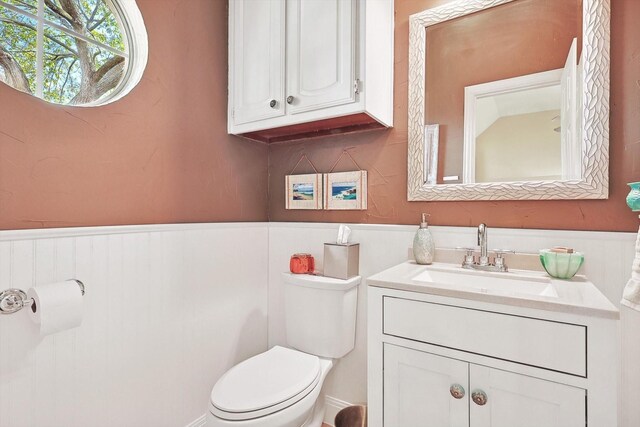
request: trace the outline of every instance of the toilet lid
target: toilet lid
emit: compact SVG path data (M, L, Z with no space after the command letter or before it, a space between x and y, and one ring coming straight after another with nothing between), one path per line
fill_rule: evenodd
M319 357L277 346L270 350L244 361L230 369L215 385L211 394L211 402L214 407L230 415L237 414L233 418L244 418L243 414L259 411L264 415L273 411L262 411L273 406L276 411L288 406L308 394L318 382L320 375L320 362Z

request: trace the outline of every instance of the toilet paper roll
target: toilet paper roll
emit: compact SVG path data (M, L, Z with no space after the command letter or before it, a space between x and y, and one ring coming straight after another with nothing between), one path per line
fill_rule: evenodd
M66 281L48 284L29 289L26 296L33 298L34 302L30 308L27 308L30 317L39 327L41 335L47 335L76 327L80 325L82 321L82 292L77 282L73 280Z

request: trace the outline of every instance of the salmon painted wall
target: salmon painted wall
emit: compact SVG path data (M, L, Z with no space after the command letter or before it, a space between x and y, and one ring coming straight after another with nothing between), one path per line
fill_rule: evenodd
M150 57L143 79L133 91L120 101L99 108L75 108L50 105L0 83L0 229L160 223L231 221L263 221L267 219L267 165L268 149L265 145L226 135L227 75L227 3L219 0L137 0L148 30Z
M430 202L407 202L406 180L407 176L407 91L409 15L447 2L447 0L396 0L395 59L395 127L389 130L311 140L305 142L271 145L269 151L269 213L271 221L312 221L417 224L420 212L430 212L432 225L472 226L484 221L491 227L629 231L637 231L638 219L626 206L627 182L640 181L640 27L636 22L640 12L640 0L612 0L612 14L610 168L610 198L606 200L576 201ZM302 154L306 154L321 172L327 172L343 150L348 150L360 167L369 171L369 209L365 211L288 211L284 209L284 176L289 173ZM353 166L345 155L335 171L353 170ZM302 162L295 173L309 173L313 170Z

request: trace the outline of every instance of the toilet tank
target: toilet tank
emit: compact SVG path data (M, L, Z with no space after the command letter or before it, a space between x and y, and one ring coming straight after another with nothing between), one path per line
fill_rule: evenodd
M358 285L361 281L361 277L357 276L347 280L337 279L319 276L301 274L283 273L284 287L284 306L286 329L286 337L288 346L304 352L327 358L341 358L354 348Z

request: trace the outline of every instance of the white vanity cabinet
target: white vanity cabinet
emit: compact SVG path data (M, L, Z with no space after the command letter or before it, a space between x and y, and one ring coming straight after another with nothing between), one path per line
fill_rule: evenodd
M406 273L415 267L406 265L395 270L400 278L397 285L387 280L395 275L390 269L368 279L368 397L369 427L582 427L617 427L617 313L615 309L589 312L581 307L553 307L548 298L513 303L517 299L478 293L477 297L465 289L458 298L454 289L421 286Z
M469 375L470 425L476 427L542 427L586 427L586 390L576 387L492 368L474 364L469 364Z
M228 132L267 142L275 142L298 138L305 135L356 131L360 126L364 129L392 126L393 76L393 0L229 0L229 81Z
M469 425L469 405L467 393L468 385L468 363L451 358L442 357L412 349L389 344L383 346L384 379L384 426L437 426L464 427ZM452 393L458 393L459 398L452 398ZM458 391L453 390L457 387Z
M391 344L385 344L383 352L384 366L384 426L418 426L422 425L448 427L584 427L586 423L585 404L586 393L584 389L491 368Z

